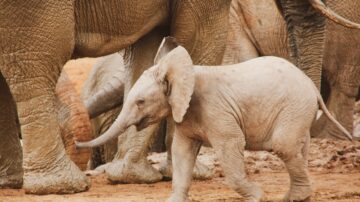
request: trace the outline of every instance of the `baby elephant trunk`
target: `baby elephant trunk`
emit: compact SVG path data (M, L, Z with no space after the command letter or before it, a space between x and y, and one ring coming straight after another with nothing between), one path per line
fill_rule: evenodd
M120 135L125 132L129 125L125 124L124 122L123 113L120 113L120 115L118 117L109 129L103 134L95 139L92 140L87 142L75 142L76 146L76 148L80 148L95 147L100 146L104 144L108 141L119 136Z

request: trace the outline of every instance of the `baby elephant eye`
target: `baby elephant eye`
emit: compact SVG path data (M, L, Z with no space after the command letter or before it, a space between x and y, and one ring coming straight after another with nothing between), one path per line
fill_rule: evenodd
M144 105L145 101L144 99L138 99L136 102L137 106L141 106Z

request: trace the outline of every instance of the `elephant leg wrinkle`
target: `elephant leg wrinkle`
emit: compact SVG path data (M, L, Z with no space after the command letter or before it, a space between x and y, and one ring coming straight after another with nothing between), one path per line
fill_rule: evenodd
M57 121L57 114L53 113L43 112L41 107L36 109L34 104L27 102L21 102L18 106L22 127L24 147L24 161L23 165L25 174L24 175L24 183L23 187L27 193L39 194L60 193L74 193L84 191L89 189L90 183L86 176L80 170L70 159L66 154L60 134L60 130ZM55 98L46 96L42 96L31 99L31 102L37 103L40 102L45 108L53 103ZM25 112L31 112L37 115L38 119L35 120ZM40 123L42 127L38 127ZM27 134L35 134L31 136ZM53 138L45 138L49 136Z
M105 170L108 178L112 183L153 183L162 180L162 175L155 168L151 166L147 159L147 155L148 145L143 143L149 143L153 137L158 127L157 125L153 125L141 131L136 131L135 127L130 127L122 136L119 140L119 145L118 150L112 162L107 166Z
M17 122L16 106L9 89L1 73L0 74L0 111L1 109L0 118L0 139L1 137L0 146L0 188L21 188L23 183L22 153L22 149L20 144L19 133Z

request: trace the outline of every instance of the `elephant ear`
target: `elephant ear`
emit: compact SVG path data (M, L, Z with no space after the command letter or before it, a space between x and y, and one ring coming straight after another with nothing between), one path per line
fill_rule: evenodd
M157 70L156 74L157 80L165 84L167 90L165 91L168 98L168 102L172 110L172 114L174 121L178 123L182 122L184 116L189 106L190 101L193 93L195 81L194 75L193 64L192 60L186 49L181 46L178 46L163 57L157 66ZM159 49L158 53L161 51Z
M154 60L154 64L158 64L161 58L162 58L168 53L172 50L179 46L175 38L173 37L168 36L163 39L160 45Z

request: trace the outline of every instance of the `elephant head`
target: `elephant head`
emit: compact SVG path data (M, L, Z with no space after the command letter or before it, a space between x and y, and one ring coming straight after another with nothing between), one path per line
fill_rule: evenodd
M193 63L189 54L183 47L177 45L174 38L166 37L162 42L155 58L155 65L144 72L131 89L123 105L122 111L108 131L101 136L89 142L76 142L76 146L80 148L85 147L93 147L101 145L105 143L109 140L124 132L130 126L135 125L138 131L150 125L160 121L165 117L171 114L175 122L181 123L188 108L193 91L195 82L193 68Z

